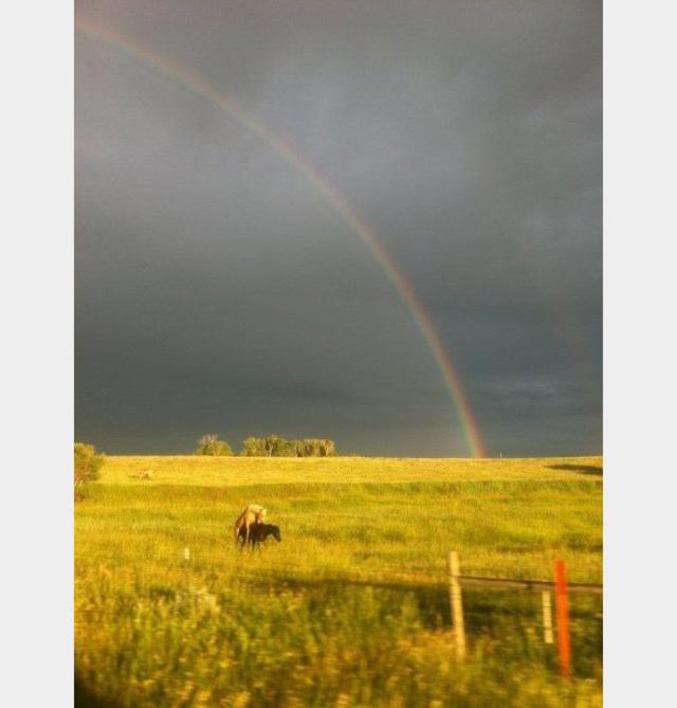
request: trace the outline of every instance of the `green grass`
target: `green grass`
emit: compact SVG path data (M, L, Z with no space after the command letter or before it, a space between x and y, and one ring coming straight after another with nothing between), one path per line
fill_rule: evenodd
M602 582L602 458L474 460L431 460L360 458L295 458L111 457L103 469L101 479L76 506L76 673L84 688L118 705L151 706L205 705L413 705L597 705L601 703L601 601L595 597L571 596L575 679L568 685L557 678L553 648L542 643L540 593L464 590L470 657L462 666L453 658L445 572L447 551L458 549L465 574L550 579L555 558L565 558L570 581ZM232 524L240 509L249 502L262 503L282 530L282 544L271 542L259 552L240 552L233 547ZM153 480L138 479L143 470L153 470ZM184 561L184 547L190 548L190 561Z

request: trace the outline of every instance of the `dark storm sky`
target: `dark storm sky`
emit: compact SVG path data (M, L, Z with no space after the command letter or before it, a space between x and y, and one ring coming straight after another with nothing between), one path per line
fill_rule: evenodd
M583 454L601 452L601 175L601 2L571 1L278 0L249 2L107 2L76 2L76 14L167 57L236 98L293 146L342 194L377 233L426 306L454 362L491 455ZM311 184L250 131L212 104L115 46L76 34L76 436L109 452L189 452L200 434L215 431L237 448L247 434L332 437L343 452L422 456L467 455L459 420L428 346L398 294L363 243Z

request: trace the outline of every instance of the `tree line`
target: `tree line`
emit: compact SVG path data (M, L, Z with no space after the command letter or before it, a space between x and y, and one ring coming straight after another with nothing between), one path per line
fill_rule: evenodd
M240 456L295 457L307 457L314 456L323 457L336 455L336 446L334 440L315 438L293 439L286 439L275 434L263 437L250 436L243 440L240 452ZM207 434L199 439L195 454L199 455L226 456L234 454L230 445L225 441L219 440L216 434Z
M245 456L288 457L324 457L337 455L335 441L320 438L286 439L275 434L263 437L250 436L243 440L240 455ZM105 462L105 455L97 451L94 445L78 442L74 444L74 474L75 500L85 499L87 483L100 479L100 471ZM206 434L199 439L195 454L213 456L229 456L234 454L232 448L226 441L220 440L216 434Z

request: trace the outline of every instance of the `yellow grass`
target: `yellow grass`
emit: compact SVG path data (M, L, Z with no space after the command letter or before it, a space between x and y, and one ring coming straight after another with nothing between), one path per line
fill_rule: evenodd
M101 480L107 484L178 484L208 486L235 486L269 484L336 483L398 483L422 481L508 481L521 480L544 481L570 481L577 467L602 468L602 457L579 457L475 459L344 457L312 458L212 457L188 455L184 456L108 456ZM153 481L139 480L139 475L147 469L155 474ZM570 469L557 469L567 464Z
M87 689L125 705L301 705L427 705L435 701L457 705L561 705L564 700L598 705L601 694L601 605L593 598L573 599L575 682L563 687L557 679L553 653L539 638L540 612L533 595L465 591L470 651L467 666L457 666L450 653L445 556L450 549L459 550L464 573L507 577L550 578L555 558L565 558L571 581L602 582L602 461L601 457L477 460L366 458L230 458L109 456L100 479L76 507L76 670ZM262 503L269 509L269 520L282 528L282 540L252 554L234 549L231 523L246 503Z

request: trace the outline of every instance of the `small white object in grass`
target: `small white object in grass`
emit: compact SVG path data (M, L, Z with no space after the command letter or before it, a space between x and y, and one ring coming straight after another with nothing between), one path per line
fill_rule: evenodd
M190 551L189 547L185 547L184 550L184 558L186 561L190 560Z

